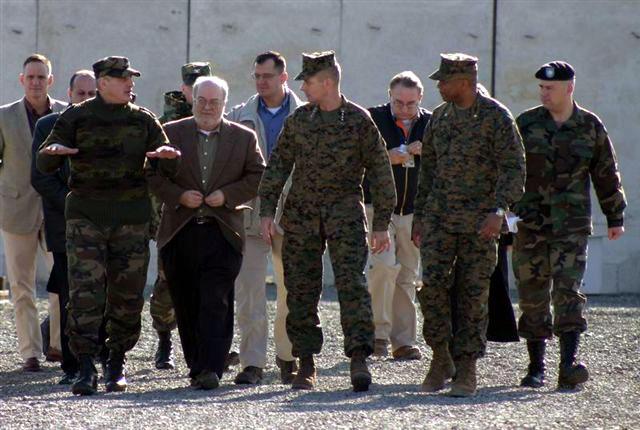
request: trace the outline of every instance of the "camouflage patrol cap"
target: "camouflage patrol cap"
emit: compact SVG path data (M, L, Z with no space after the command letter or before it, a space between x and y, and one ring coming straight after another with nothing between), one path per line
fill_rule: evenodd
M105 76L122 77L135 76L139 77L142 74L137 70L131 68L127 57L115 56L109 56L96 61L92 66L96 79Z
M304 53L302 55L303 59L302 66L302 70L295 78L295 80L303 80L314 75L319 72L336 65L335 56L335 52L333 51L315 52L310 54Z
M478 58L462 53L440 53L441 61L439 69L432 73L429 77L431 80L444 81L456 78L477 78L477 66Z
M183 65L181 69L182 79L184 84L189 86L193 85L196 79L201 76L212 76L211 66L209 62L192 62Z
M541 66L537 72L534 74L537 79L548 81L566 81L571 80L575 76L575 72L573 68L570 64L563 61L552 61Z

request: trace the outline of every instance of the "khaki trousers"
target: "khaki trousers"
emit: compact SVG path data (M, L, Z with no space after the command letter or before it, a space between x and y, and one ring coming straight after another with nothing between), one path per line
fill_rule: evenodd
M42 338L36 303L36 268L38 247L43 254L49 271L53 264L52 255L44 250L41 231L37 231L27 234L15 234L1 230L3 240L8 279L10 285L11 299L14 306L16 327L19 353L24 360L34 357L40 358L42 354ZM51 345L60 349L60 317L57 299L57 295L50 295L51 300L49 304Z
M265 281L267 270L268 255L271 251L274 272L277 289L276 315L273 332L276 354L280 359L287 361L295 360L291 352L292 346L286 332L286 317L288 312L286 301L282 263L282 248L283 236L277 233L273 238L272 249L258 236L246 236L242 267L235 283L236 317L241 336L240 347L240 356L241 368L252 366L262 368L266 367L266 356L268 333L268 320L266 310L266 290Z
M417 326L415 298L416 294L416 284L419 277L418 271L420 258L419 249L411 242L411 233L413 214L405 215L393 214L389 230L391 245L388 251L377 255L369 254L369 258L367 274L368 285L371 296L376 339L391 340L392 351L404 346L416 346ZM367 205L366 210L369 228L369 238L371 238L373 215L373 209L372 205Z

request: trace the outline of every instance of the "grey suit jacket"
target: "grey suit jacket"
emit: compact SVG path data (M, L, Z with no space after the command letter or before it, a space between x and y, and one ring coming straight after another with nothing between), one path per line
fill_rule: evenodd
M0 229L15 234L28 234L40 228L43 219L41 199L39 195L31 185L30 176L32 153L32 137L23 98L12 103L0 107L0 158L1 162L0 167ZM50 98L53 112L60 112L67 104L57 99Z
M224 206L214 208L215 216L224 236L238 252L242 252L245 236L243 225L243 204L256 196L258 187L265 164L258 145L255 132L244 126L223 119L220 130L218 145L207 190L203 188L197 149L197 126L193 117L168 123L163 126L171 144L178 148L182 153L180 166L175 178L169 179L155 174L149 178L150 189L164 203L157 239L158 249L163 248L195 215L197 210L180 205L179 200L183 192L189 190L197 190L206 196L219 188L225 196Z

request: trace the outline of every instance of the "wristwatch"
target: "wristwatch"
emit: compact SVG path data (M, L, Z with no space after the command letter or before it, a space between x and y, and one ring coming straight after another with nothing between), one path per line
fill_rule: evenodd
M493 208L490 212L500 217L504 217L505 215L505 210L502 208Z

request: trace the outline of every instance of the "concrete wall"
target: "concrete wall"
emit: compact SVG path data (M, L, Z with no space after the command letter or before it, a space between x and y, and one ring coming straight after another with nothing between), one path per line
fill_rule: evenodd
M0 103L10 102L22 94L16 80L23 60L30 52L39 51L52 58L57 82L52 94L64 99L68 78L75 69L89 67L96 59L112 54L127 55L143 75L137 82L138 102L160 114L163 92L179 87L179 68L186 60L208 60L214 64L217 73L230 82L230 105L241 102L254 92L249 73L256 53L276 48L287 57L291 76L299 72L302 51L335 49L344 69L343 89L347 97L365 106L386 101L386 83L395 72L408 69L416 71L426 82L424 106L433 107L440 102L435 86L426 76L438 66L440 52L463 51L480 57L480 79L488 88L495 77L495 95L516 113L537 103L537 84L532 75L538 65L558 57L570 62L578 69L576 98L581 105L598 113L608 127L617 150L630 205L626 215L627 236L614 244L606 241L606 225L595 204L596 235L591 242L592 256L586 281L589 292L640 292L640 259L638 187L638 152L633 141L640 133L636 71L640 69L640 21L640 1L628 0L555 1L537 0L475 0L405 0L373 1L345 0L287 1L247 0L223 1L179 0L0 0ZM494 5L497 11L497 39L494 47L493 38ZM491 58L496 57L496 74L492 77ZM291 87L298 90L298 82L291 82Z

